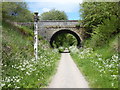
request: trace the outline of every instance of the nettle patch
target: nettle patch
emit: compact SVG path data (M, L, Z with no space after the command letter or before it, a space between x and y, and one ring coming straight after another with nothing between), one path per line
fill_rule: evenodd
M116 54L114 54L108 58L105 58L102 54L101 52L101 54L96 52L94 52L92 48L87 48L85 49L82 50L82 49L77 52L72 52L71 50L71 54L73 58L74 58L78 65L90 82L92 87L108 88L118 88L118 68L119 62L118 64L119 60L117 52Z

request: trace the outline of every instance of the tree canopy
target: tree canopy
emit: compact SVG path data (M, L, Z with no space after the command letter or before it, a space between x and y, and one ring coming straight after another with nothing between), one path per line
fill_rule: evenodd
M110 37L114 36L114 35L119 33L120 31L120 26L119 17L120 19L119 12L120 10L119 5L120 3L118 2L85 2L80 5L81 7L80 12L83 14L81 14L83 26L86 28L86 32L88 33L88 36L91 36L90 41L90 46L93 46L94 47L103 45L109 41Z
M80 9L81 14L82 12L81 17L82 17L84 26L89 28L89 30L93 28L93 27L98 25L101 24L102 24L103 20L108 19L110 19L110 17L115 16L118 18L119 16L119 6L118 2L85 2L79 6L83 7Z
M13 21L24 21L25 22L32 21L33 16L31 12L28 10L27 3L25 2L3 2L2 5L2 13L3 19L11 19Z
M40 20L67 20L68 19L66 13L63 11L61 11L53 9L47 12L42 13L40 17Z

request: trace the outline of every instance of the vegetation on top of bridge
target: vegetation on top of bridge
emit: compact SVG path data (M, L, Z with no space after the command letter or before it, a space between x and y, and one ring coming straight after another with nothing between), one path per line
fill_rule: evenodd
M42 13L40 16L40 20L68 20L68 18L65 12L63 11L61 11L53 9L47 12Z

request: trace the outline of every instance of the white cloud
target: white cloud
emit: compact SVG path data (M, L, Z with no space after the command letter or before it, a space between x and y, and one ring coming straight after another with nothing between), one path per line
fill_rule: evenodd
M47 12L51 10L48 8L44 8L43 7L42 12Z

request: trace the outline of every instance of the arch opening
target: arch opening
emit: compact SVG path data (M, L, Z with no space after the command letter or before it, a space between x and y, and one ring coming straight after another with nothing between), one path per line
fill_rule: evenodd
M65 30L60 30L53 34L53 35L50 40L50 44L53 49L54 47L53 43L57 37L58 36L62 34L66 34L64 33L68 34L72 34L71 35L75 37L73 38L75 38L77 42L76 45L78 48L81 47L81 40L77 33L75 33L75 32L70 30L64 29ZM66 41L67 40L63 41L66 42Z

